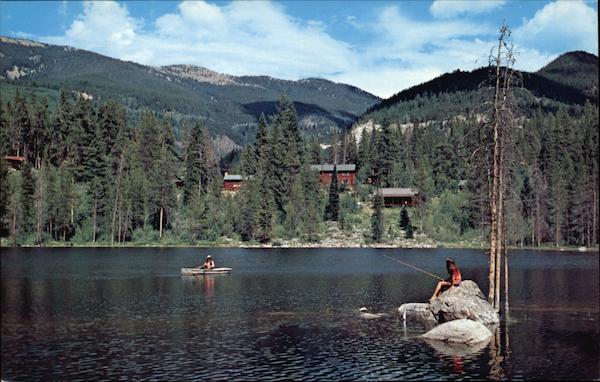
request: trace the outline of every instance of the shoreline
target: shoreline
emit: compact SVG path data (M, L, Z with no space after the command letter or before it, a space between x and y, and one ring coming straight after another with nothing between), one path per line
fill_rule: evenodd
M305 248L324 249L328 248L349 249L368 248L391 249L476 249L487 251L488 247L484 245L480 245L460 243L425 243L421 242L413 243L380 243L376 244L338 243L286 243L272 243L266 244L250 243L246 244L238 243L206 243L190 244L152 243L119 245L111 246L110 244L90 243L76 244L78 243L69 243L51 242L44 245L23 245L14 247L10 246L1 245L0 248L6 249L15 248L111 248L115 249L124 248L241 248L252 249ZM522 250L555 251L561 252L568 251L573 252L590 253L599 252L599 246L582 249L578 247L563 246L559 247L551 246L512 246L507 249L512 251L517 250Z

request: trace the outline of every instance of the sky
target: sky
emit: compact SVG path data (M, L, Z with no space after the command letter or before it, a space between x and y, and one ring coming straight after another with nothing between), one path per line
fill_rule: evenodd
M0 35L24 38L88 50L112 57L148 65L193 64L232 75L263 75L292 80L311 77L319 77L356 86L381 97L388 97L402 90L456 69L470 70L486 65L490 51L496 44L499 27L504 22L510 27L517 57L516 68L535 72L562 53L579 49L598 55L598 1L593 0L539 1L494 0L376 1L199 1L39 1L0 1Z

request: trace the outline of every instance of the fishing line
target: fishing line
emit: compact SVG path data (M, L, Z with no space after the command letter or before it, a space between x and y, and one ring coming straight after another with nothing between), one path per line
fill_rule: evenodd
M444 281L444 279L438 276L423 270L417 267L397 259L389 256L382 253L381 255L392 260L404 265L412 268L418 271L428 275L442 281Z

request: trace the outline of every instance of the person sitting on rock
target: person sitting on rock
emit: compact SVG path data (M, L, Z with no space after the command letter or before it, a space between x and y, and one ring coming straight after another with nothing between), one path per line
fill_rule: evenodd
M447 270L450 276L450 277L445 280L439 281L435 290L432 296L429 301L430 303L441 294L442 288L447 289L451 289L455 286L459 286L461 279L461 274L459 269L455 262L453 258L446 258L446 264Z

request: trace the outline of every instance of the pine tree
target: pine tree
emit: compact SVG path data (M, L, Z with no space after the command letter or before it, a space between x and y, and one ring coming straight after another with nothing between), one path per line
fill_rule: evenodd
M47 158L47 148L52 144L51 139L51 127L48 102L46 97L44 97L39 105L34 105L33 128L32 151L32 158L34 158L34 168L38 169L42 166L42 161Z
M245 176L250 176L256 174L256 163L257 163L255 151L253 146L248 146L241 149L240 160L240 166L239 164L241 174Z
M311 169L308 156L305 156L303 166L300 173L300 177L302 185L303 197L304 204L301 213L301 233L304 239L310 242L315 242L319 240L319 225L321 220L320 217L320 188L319 175L317 171Z
M261 243L265 243L270 241L272 237L273 221L273 217L274 213L273 208L273 198L271 193L268 189L258 199L256 215L256 227L254 235L257 240Z
M324 219L327 221L338 221L339 217L339 191L337 171L337 167L338 166L334 165L331 181L329 189L329 193L328 202L325 209Z
M115 238L119 241L122 236L119 227L118 222L123 220L122 216L125 214L125 178L129 169L132 155L128 148L132 142L130 134L130 130L126 124L120 124L114 143L112 145L107 163L106 179L104 183L108 189L105 203L107 213L110 212L110 217L107 216L106 223L106 232L110 232L111 245L114 245ZM107 226L110 221L110 227Z
M18 155L23 155L31 163L33 163L30 151L32 138L33 138L30 114L27 106L25 98L21 96L18 88L15 93L13 116L13 151Z
M404 237L407 239L412 239L414 236L413 232L413 228L409 220L409 223L406 228L405 235Z
M35 225L36 237L35 244L40 245L43 241L43 233L48 217L48 183L47 166L43 164L38 171L37 175L34 199L35 209Z
M245 187L242 187L239 193L235 197L238 203L239 213L239 221L236 230L240 235L241 239L244 241L248 241L254 239L257 226L257 221L256 223L259 196L262 197L259 193L258 180L255 178L251 178L246 182Z
M191 234L191 238L194 240L207 240L210 227L209 219L209 206L206 200L206 194L195 193L192 197L187 210L188 229Z
M347 147L346 162L346 163L351 164L356 164L358 161L358 150L356 138L354 134L354 132L348 135Z
M286 218L284 225L287 236L293 238L299 236L302 225L304 205L304 194L302 186L302 181L299 176L292 179L292 185L289 199L286 208Z
M71 222L72 220L72 207L74 202L75 196L73 187L74 181L71 169L67 166L64 166L59 169L57 181L55 183L55 190L54 192L57 196L55 203L54 203L57 207L55 228L56 238L66 241L74 232L74 228Z
M9 219L9 229L13 248L17 246L17 239L21 233L23 222L22 215L23 217L22 208L22 199L21 194L23 190L22 183L22 178L21 174L17 172L14 172L8 175L8 192L9 198L8 203L9 213L8 211ZM4 183L1 187L5 187Z
M176 203L175 189L173 180L175 173L175 159L174 155L175 149L175 140L173 135L172 126L166 118L161 124L160 141L160 154L156 164L154 183L154 197L155 225L159 230L159 238L162 240L164 228L168 226L171 219L172 211Z
M318 165L319 164L321 164L321 147L319 142L316 137L313 137L310 141L308 150L309 152L310 163Z
M275 117L276 122L281 128L285 142L286 150L286 167L291 178L292 177L298 174L300 170L303 153L304 144L300 132L297 113L292 102L284 95L279 99L278 106L278 111Z
M6 224L5 220L8 214L8 204L9 200L8 185L8 163L3 159L5 155L8 155L10 148L8 122L6 116L6 110L0 99L0 235L3 235L5 230Z
M408 214L408 213L405 207L402 207L400 214L400 216L399 225L401 229L406 230L409 224L410 224L410 220Z
M72 106L65 90L61 90L60 92L58 108L55 113L54 120L52 124L50 140L51 144L47 148L48 152L47 153L49 160L56 166L60 166L69 157L71 147L68 140L72 122Z
M357 161L357 165L358 169L368 166L371 162L371 158L370 153L371 155L370 144L370 137L366 129L363 129L361 133L361 137L358 148Z
M286 163L287 153L286 155L287 145L284 134L278 124L274 124L271 131L270 146L270 154L267 159L263 164L259 164L259 168L258 172L263 172L263 182L260 183L261 186L260 191L261 194L268 191L273 196L278 217L278 222L285 222L285 205L287 202L288 182L290 177Z
M192 197L196 194L204 192L206 185L207 178L205 160L206 150L204 146L205 141L203 132L200 125L197 121L191 130L185 152L185 174L183 186L183 203L185 204L189 203Z
M9 197L8 190L8 166L5 160L3 159L5 154L0 150L0 236L4 234L5 226L6 228L5 222L6 216L7 218Z
M276 145L271 151L271 155L261 155L257 168L256 182L257 182L258 199L256 205L254 237L261 243L265 243L271 240L275 211L279 211L279 222L285 222L285 201L284 197L286 176L282 171L285 167L280 161L284 158L284 153L279 151L281 147L276 147L278 141L281 146L281 142L280 138L283 136L276 125L274 129L274 135L272 136L271 143ZM274 195L273 189L280 194ZM274 168L275 162L279 167ZM277 177L273 180L271 177Z
M384 206L383 197L380 190L378 189L374 197L373 206L373 212L371 218L371 238L374 242L378 243L382 241L384 230L383 207Z
M336 164L340 161L339 154L339 134L337 129L334 129L333 133L332 133L330 150L329 157L329 163L333 163Z
M32 168L30 162L25 162L22 171L22 182L21 203L23 214L22 228L24 232L29 233L33 232L33 229L35 221L34 196L35 196L35 181L32 174Z
M269 135L267 123L265 116L262 112L259 118L259 122L254 145L255 158L256 162L258 162L268 157L269 147Z
M97 158L93 157L98 152L94 152L94 148L97 148L102 142L102 138L100 138L101 142L94 142L96 135L95 117L93 113L91 102L82 97L78 97L74 109L72 122L68 140L71 152L75 154L72 158L73 160L75 180L85 182L90 180L95 176L96 166L95 168Z

